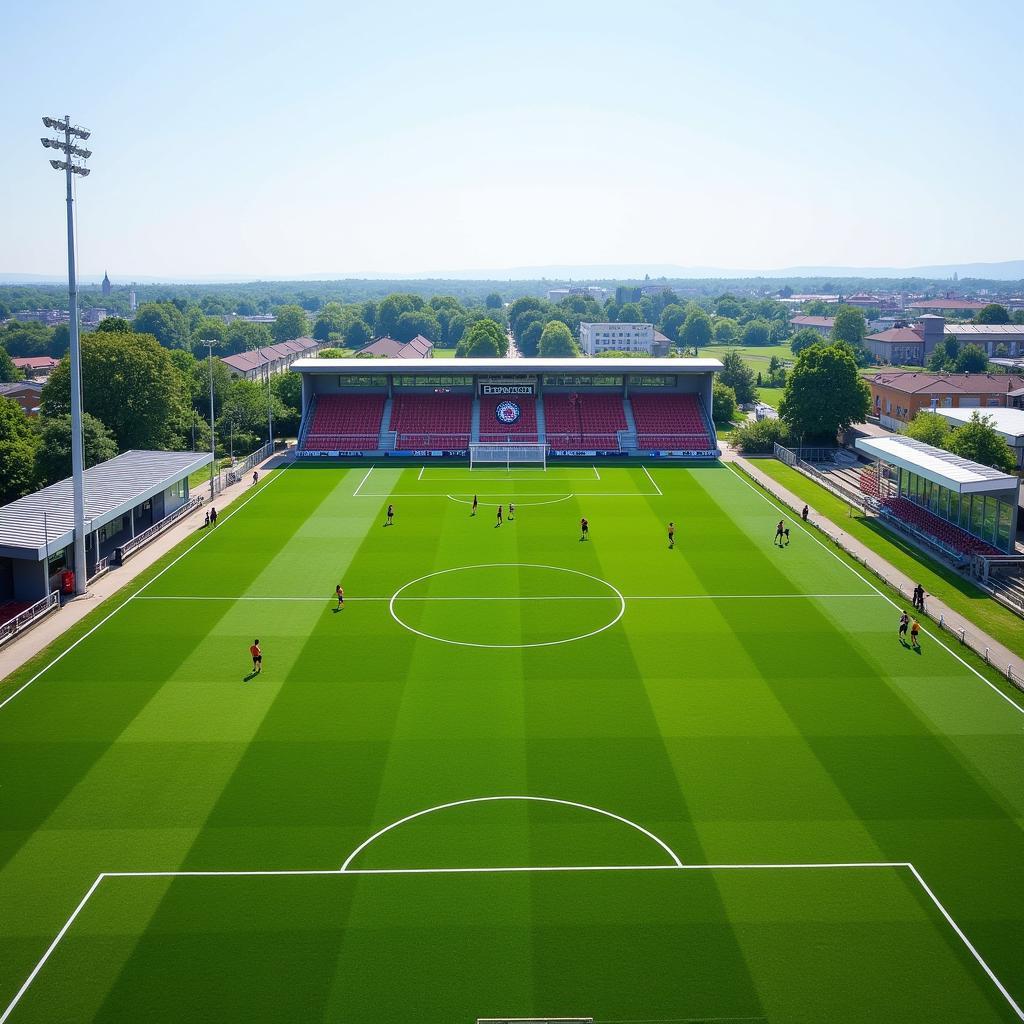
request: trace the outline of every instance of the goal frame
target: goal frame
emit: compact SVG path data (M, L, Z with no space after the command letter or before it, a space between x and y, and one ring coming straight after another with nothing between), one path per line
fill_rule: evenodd
M480 466L504 466L509 469L515 464L538 466L546 471L548 446L545 442L508 442L470 443L469 448L469 466L470 470ZM483 452L492 455L505 457L480 458Z

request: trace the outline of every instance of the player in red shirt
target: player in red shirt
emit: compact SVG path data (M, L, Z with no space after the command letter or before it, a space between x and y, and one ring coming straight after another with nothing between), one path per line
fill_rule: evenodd
M262 652L259 640L256 638L250 648L250 652L253 662L253 675L260 673L262 668Z

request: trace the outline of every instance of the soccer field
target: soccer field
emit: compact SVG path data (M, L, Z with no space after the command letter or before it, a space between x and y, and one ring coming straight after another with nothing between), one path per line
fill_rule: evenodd
M301 464L273 473L207 532L141 579L79 639L0 685L0 1024L56 1021L439 1022L470 1024L481 1016L589 1016L604 1022L992 1022L1024 1019L1024 709L928 633L918 653L897 642L897 607L795 521L787 548L771 543L781 512L728 466L384 467ZM250 643L262 643L264 671L251 677Z

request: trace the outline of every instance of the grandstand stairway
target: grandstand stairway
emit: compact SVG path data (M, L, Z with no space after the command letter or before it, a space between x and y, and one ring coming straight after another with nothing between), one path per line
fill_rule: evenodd
M636 424L631 400L627 397L623 399L623 410L628 429L619 432L619 445L622 450L635 450L637 447L637 435Z
M385 401L381 420L381 424L378 439L378 448L383 451L394 450L396 443L396 433L390 428L393 403L392 398L388 397Z
M480 437L480 401L478 397L474 397L472 407L470 429L470 443L474 444L479 443Z
M537 438L539 443L546 443L546 424L543 399L543 396L537 395L535 402L535 411L537 426Z

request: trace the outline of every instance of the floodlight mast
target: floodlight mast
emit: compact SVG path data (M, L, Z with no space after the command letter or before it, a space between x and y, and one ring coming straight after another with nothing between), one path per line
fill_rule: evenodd
M86 592L87 574L85 540L83 431L82 422L81 356L79 335L78 294L75 254L73 191L73 175L88 176L89 169L71 158L87 159L92 152L74 145L71 138L87 140L91 134L88 130L71 124L69 115L61 119L43 117L43 124L47 128L63 134L63 138L41 139L44 148L62 150L65 160L49 160L52 168L65 171L66 185L70 352L71 441L74 517L74 579L75 593L80 596Z

